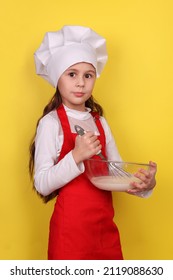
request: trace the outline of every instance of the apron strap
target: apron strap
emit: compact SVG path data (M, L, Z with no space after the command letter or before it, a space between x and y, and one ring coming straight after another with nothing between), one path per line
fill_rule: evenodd
M100 116L99 113L95 112L91 112L92 115L95 121L97 127L100 134L100 140L102 147L102 153L104 156L105 158L106 156L106 139L104 130L100 120Z

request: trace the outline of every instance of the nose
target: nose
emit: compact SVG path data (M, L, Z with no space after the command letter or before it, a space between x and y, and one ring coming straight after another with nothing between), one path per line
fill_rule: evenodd
M83 76L79 76L77 80L76 85L78 87L84 87L84 77Z

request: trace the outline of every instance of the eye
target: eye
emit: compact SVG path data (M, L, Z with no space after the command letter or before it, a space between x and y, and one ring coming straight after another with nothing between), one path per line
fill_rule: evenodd
M85 73L85 78L88 78L86 79L91 78L92 78L92 74L87 73L86 75Z
M68 76L69 75L71 77L75 77L75 72L69 72Z

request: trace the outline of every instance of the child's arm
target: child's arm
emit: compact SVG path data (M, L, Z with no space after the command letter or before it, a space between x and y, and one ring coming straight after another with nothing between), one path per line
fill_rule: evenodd
M78 176L84 172L84 167L83 160L91 157L98 152L101 148L100 142L97 137L93 132L88 132L82 137L78 136L76 137L75 146L73 150L68 153L57 163L61 150L63 142L63 133L59 121L52 113L45 116L40 122L37 131L35 142L35 172L34 179L35 187L39 193L45 196L62 187Z
M40 121L38 126L37 131L35 142L35 159L34 182L36 190L40 193L45 196L62 187L75 178L84 172L84 168L83 164L76 164L72 155L72 150L61 160L57 163L61 150L63 142L63 133L59 122L58 121L56 116L48 114Z

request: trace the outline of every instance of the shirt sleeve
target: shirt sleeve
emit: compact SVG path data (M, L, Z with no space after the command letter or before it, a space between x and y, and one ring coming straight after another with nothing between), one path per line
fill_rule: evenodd
M60 123L49 115L47 115L41 119L38 126L35 141L35 164L34 181L36 190L41 194L45 196L62 187L79 175L84 172L84 168L83 164L77 165L74 160L71 151L61 160L57 163L58 159L61 149L63 141L63 135L61 131Z

